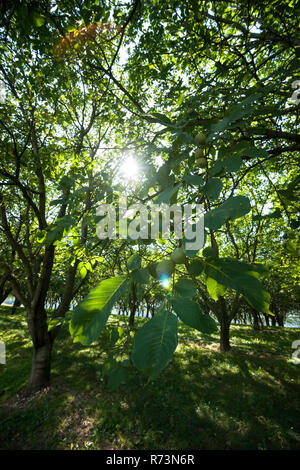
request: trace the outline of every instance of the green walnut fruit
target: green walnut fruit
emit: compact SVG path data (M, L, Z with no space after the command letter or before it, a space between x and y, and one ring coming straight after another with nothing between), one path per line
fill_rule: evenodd
M202 254L205 257L217 257L218 255L217 250L215 248L211 247L206 247L208 248L204 248Z
M171 260L176 264L184 264L186 260L187 259L184 251L182 247L175 249L173 253L171 255Z
M195 140L199 143L197 144L204 145L206 141L206 136L202 133L201 132L197 134L195 138Z
M206 168L206 159L204 158L199 158L197 159L196 160L196 165L201 168Z
M165 274L165 275L170 276L174 273L175 268L175 264L171 259L169 260L165 260L157 264L156 269L156 273L158 277L159 277Z
M203 150L199 148L199 149L196 150L194 155L196 160L197 159L204 157L202 156L204 156L204 152Z

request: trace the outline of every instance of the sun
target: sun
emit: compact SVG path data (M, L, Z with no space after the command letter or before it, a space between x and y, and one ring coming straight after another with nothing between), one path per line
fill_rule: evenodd
M125 180L125 182L133 181L137 181L140 171L139 165L133 156L130 156L126 158L126 159L122 164L119 170L119 177L121 180Z

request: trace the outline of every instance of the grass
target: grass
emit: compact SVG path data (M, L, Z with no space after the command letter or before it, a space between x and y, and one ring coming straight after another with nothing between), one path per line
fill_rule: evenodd
M22 308L12 317L8 307L0 307L0 340L5 341L7 350L7 364L0 366L0 449L177 449L267 449L300 449L300 366L290 362L292 341L300 339L300 329L267 328L257 333L247 326L232 326L231 335L232 352L226 354L218 352L218 335L205 336L181 324L178 347L172 360L156 381L148 383L145 377L130 368L126 383L116 391L111 392L101 380L101 368L106 356L107 338L104 334L92 347L85 347L77 343L73 344L66 326L61 331L54 348L51 387L25 400L18 392L26 385L30 370L31 356L31 346ZM122 317L114 317L114 322L123 321ZM144 321L137 318L137 323Z

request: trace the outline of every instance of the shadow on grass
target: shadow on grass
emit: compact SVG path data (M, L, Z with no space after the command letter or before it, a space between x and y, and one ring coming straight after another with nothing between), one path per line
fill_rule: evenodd
M219 336L198 335L184 326L181 331L182 342L168 366L153 383L133 369L129 369L127 380L117 391L111 393L101 381L101 368L106 356L106 344L103 338L89 348L77 343L73 344L66 328L61 331L53 352L52 387L48 392L23 405L5 403L0 414L0 435L2 439L1 448L46 449L81 448L110 449L300 449L299 367L287 362L281 354L282 347L285 351L297 332L282 332L272 336L267 332L258 333L243 327L235 327L232 331L233 350L227 355L210 348ZM13 341L11 354L16 358L16 363L0 374L0 381L10 382L16 379L16 384L11 384L11 391L28 376L30 365L30 350L23 348L25 362L21 360L22 341ZM209 345L206 347L194 347L197 341ZM269 355L271 345L278 354ZM280 346L273 343L276 336ZM266 353L261 357L256 351ZM192 338L193 342L189 343L188 338Z

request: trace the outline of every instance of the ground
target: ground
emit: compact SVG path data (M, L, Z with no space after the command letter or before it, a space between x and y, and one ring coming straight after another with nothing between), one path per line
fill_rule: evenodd
M218 349L218 335L203 335L181 324L178 347L172 360L156 381L152 382L135 370L130 370L126 381L117 391L111 391L101 379L101 368L106 357L107 335L103 335L98 342L87 348L77 343L73 344L65 324L54 346L51 387L29 397L23 397L22 390L29 376L31 357L31 345L22 308L12 317L9 307L0 307L0 340L5 341L7 350L7 364L0 366L0 449L209 449L300 449L300 364L291 363L292 342L300 339L300 330L295 328L267 328L258 332L247 326L232 326L231 335L232 352L220 353ZM123 321L121 317L114 316L114 322Z

